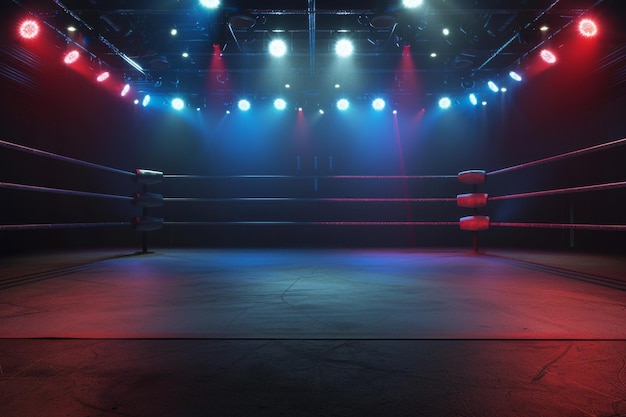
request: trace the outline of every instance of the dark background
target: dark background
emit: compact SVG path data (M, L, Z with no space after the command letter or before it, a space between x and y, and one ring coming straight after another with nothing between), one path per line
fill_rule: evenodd
M602 16L602 35L591 44L573 36L562 40L559 65L546 69L535 63L524 83L502 95L500 104L472 107L457 102L447 113L426 102L423 109L398 107L398 115L373 113L367 105L355 103L349 113L278 113L262 102L246 114L234 112L226 117L222 111L188 111L178 114L166 108L141 108L100 87L59 62L63 45L53 42L26 45L15 36L15 13L3 13L0 86L3 104L0 122L0 139L128 171L140 168L160 170L168 174L222 175L277 174L308 176L289 180L168 180L149 189L169 197L453 197L472 188L453 179L419 180L319 180L316 189L311 175L454 175L466 169L493 170L625 137L625 65L623 56L607 56L603 43L615 45L624 39L619 17L609 6ZM328 226L168 226L149 235L154 246L471 246L471 235L454 227ZM472 212L449 203L327 203L298 202L176 203L149 212L168 221L454 221ZM495 202L480 211L496 222L533 222L625 224L623 189ZM495 176L478 189L493 196L521 192L625 180L626 147L622 146L576 158ZM4 189L0 189L2 224L109 222L127 221L141 212L129 202ZM92 169L1 148L1 181L129 196L140 188L131 177ZM537 230L494 228L479 235L482 247L520 247L625 252L626 236L620 232ZM26 231L0 231L0 249L3 253L35 249L122 246L141 247L141 235L127 227Z

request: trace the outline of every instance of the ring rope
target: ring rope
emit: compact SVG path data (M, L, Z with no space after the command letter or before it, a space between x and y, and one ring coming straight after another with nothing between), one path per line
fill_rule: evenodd
M211 175L205 176L199 175L167 174L162 177L168 179L196 179L200 180L223 179L446 179L457 178L457 175L254 175Z
M338 203L371 202L456 202L457 198L311 198L289 197L234 197L212 198L198 198L176 197L166 197L162 199L167 202L329 202Z
M0 231L21 230L63 229L76 228L101 227L122 226L129 226L130 222L115 222L93 223L61 223L39 224L18 224L0 225Z
M48 187L19 184L12 183L0 182L0 188L23 190L30 191L43 192L47 192L51 193L68 195L83 196L124 200L133 200L133 197L89 192L72 190L54 188Z
M489 226L498 227L509 227L532 228L566 229L588 230L605 231L626 231L626 225L591 224L560 223L526 223L504 222L491 222Z
M179 226L206 226L239 225L257 225L278 226L282 225L305 226L460 226L458 221L448 222L439 222L433 221L429 222L411 221L217 221L191 222L178 221L180 222L163 222L164 225Z
M108 171L111 172L127 175L135 175L134 173L93 163L84 161L61 155L13 143L1 140L0 141L0 146L33 154L40 156L43 156L58 160L75 164Z
M569 152L538 160L520 164L505 168L492 171L487 173L488 176L509 172L515 170L550 162L552 162L580 155L610 148L626 144L626 138L622 138L617 140Z
M548 190L523 193L491 197L487 198L490 201L507 200L511 199L533 197L571 193L590 191L605 190L609 189L622 188L626 187L626 181L620 181L611 183L599 184L566 188Z

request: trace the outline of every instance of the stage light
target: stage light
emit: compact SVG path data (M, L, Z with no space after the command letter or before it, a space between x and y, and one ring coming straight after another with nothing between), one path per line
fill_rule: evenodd
M487 104L487 102L486 101L482 101L481 104L482 106L486 106Z
M124 97L127 95L130 90L130 86L129 84L125 84L120 93L121 96Z
M323 109L319 108L321 109L318 109L319 114L322 115L325 113Z
M210 9L214 9L220 6L220 0L201 0L199 1L202 6Z
M76 27L70 25L70 26L67 27L67 31L70 32L75 32L77 30Z
M450 34L450 30L447 28L443 28L442 32L444 36L448 36Z
M476 95L474 93L470 93L472 94L469 94L469 99L470 103L474 106L476 106L478 102Z
M278 98L274 100L274 107L278 110L285 110L287 104L285 100L281 98Z
M509 74L510 78L517 82L521 82L522 81L522 77L518 73L514 71L510 71Z
M281 57L285 55L287 51L287 46L286 44L283 40L277 39L273 40L269 43L269 51L272 56L277 57Z
M19 33L22 38L27 39L34 39L38 35L39 31L39 24L34 20L25 20L20 24L19 29Z
M538 29L543 32L547 32L549 29L549 27L545 25L542 26Z
M386 103L385 102L382 98L377 98L372 101L372 106L374 110L378 111L382 111L385 107Z
M435 58L437 57L437 53L435 52L431 52L430 55L431 58Z
M391 112L395 115L397 115L398 111L395 109Z
M185 106L185 102L180 98L176 97L178 98L174 98L171 102L171 105L173 109L178 111L182 110Z
M407 8L415 8L420 6L423 4L423 0L403 0L403 6Z
M595 22L589 19L584 19L579 22L578 28L581 35L585 37L592 37L596 35L598 31L597 24L596 26Z
M340 111L344 111L348 109L350 104L348 100L344 98L338 100L336 105L337 107Z
M451 102L450 98L446 97L444 97L439 100L438 104L441 109L447 109L451 106Z
M150 102L151 98L151 96L147 94L143 97L142 104L143 107L147 107Z
M500 93L501 92L503 93L507 91L507 88L505 87L501 87L500 89Z
M79 52L76 50L72 50L66 54L64 58L64 63L68 65L70 65L77 61L77 60L79 57Z
M110 73L108 71L104 71L97 76L96 80L99 82L103 82L109 78L110 77Z
M251 104L248 100L244 99L238 101L238 108L242 111L247 111L251 108Z
M338 56L343 57L347 57L351 55L352 55L354 49L353 45L351 41L347 39L341 39L339 40L338 40L335 46L335 51Z
M490 79L487 84L489 89L494 92L498 92L499 90L498 86L492 81Z
M178 32L176 28L172 28L170 31L171 36L175 36L179 33Z
M186 51L181 54L183 58L187 58L189 57L189 53Z
M547 64L555 64L557 59L555 54L550 51L546 49L545 49L540 52L541 59L542 58Z

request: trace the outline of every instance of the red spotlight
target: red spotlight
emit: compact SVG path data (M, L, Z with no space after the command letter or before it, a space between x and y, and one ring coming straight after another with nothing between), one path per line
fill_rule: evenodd
M33 39L38 35L39 31L39 24L34 20L24 20L19 27L19 33L22 38L27 39Z
M98 82L102 82L106 80L110 77L110 73L106 71L101 73L96 78Z
M72 50L66 54L64 58L65 65L66 64L70 65L72 64L78 60L79 56L79 52L76 50Z
M579 22L578 28L581 35L585 37L593 37L597 34L598 30L597 26L594 21L593 21L589 19L584 19Z
M556 63L556 59L557 61L556 55L552 52L546 49L545 49L540 52L541 59L542 58L547 64L552 64Z

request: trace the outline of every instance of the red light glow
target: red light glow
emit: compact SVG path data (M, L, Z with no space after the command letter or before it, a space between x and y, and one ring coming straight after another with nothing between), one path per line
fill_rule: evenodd
M100 73L97 77L97 80L98 82L102 82L106 80L110 77L110 73L105 71L105 72Z
M79 52L76 50L72 50L65 55L64 59L64 63L69 65L72 64L78 60L79 56Z
M544 49L540 53L541 58L548 64L552 64L556 63L557 58L556 58L555 54L548 50Z
M38 35L39 31L39 25L36 21L32 20L25 20L20 24L19 29L19 33L22 38L27 39L33 39Z
M594 21L593 21L589 19L584 19L579 22L578 28L581 35L585 37L593 37L597 34L598 30L597 26Z

